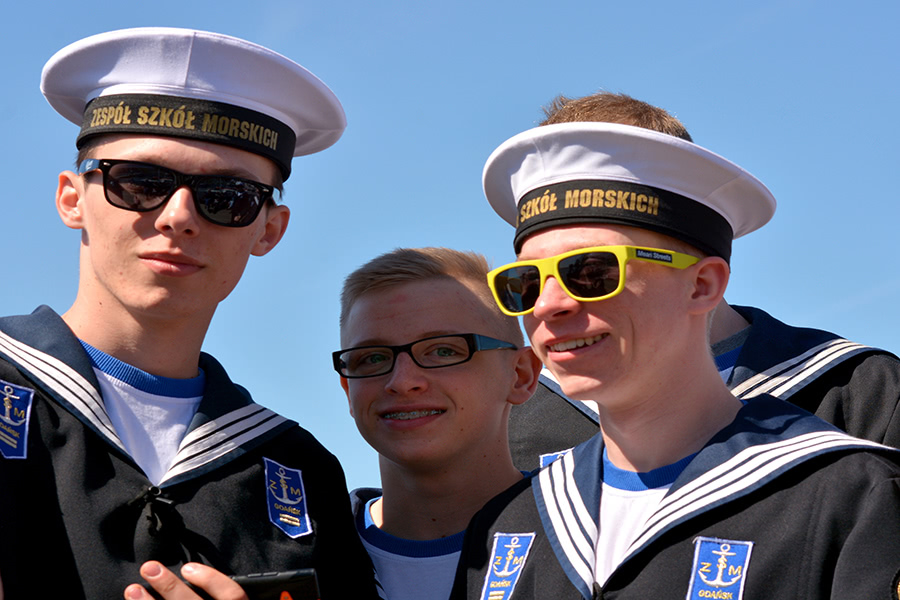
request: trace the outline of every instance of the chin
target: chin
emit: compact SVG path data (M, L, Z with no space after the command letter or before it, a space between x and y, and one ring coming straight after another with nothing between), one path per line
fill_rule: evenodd
M557 379L564 394L571 399L583 401L587 400L597 402L604 393L609 389L609 385L588 376L576 375L563 373L559 374L554 372L554 375Z

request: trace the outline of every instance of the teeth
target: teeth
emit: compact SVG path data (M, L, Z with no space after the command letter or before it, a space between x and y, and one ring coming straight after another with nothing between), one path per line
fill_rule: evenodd
M399 412L387 413L381 417L385 419L400 420L409 420L433 415L437 414L441 414L446 411L433 409L435 410L410 411L408 412Z
M550 346L551 351L558 352L570 350L584 346L589 346L606 337L610 334L604 333L590 338L581 338L555 344Z

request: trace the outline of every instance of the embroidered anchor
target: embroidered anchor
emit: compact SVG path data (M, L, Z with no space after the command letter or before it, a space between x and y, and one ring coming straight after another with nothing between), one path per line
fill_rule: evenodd
M9 424L15 426L22 425L25 421L24 417L20 420L16 420L12 418L10 412L12 409L12 400L19 400L21 397L13 395L14 389L12 386L6 385L3 389L4 396L3 399L3 403L5 410L5 414L0 414L0 419Z
M280 467L277 472L277 474L280 480L280 485L282 492L282 496L277 496L273 489L272 493L273 497L282 502L289 505L296 505L302 501L302 496L300 496L295 500L290 498L288 494L287 474L284 467Z
M521 546L518 537L513 537L510 542L510 543L504 546L509 549L506 558L506 563L502 571L498 571L494 567L494 573L500 577L507 577L517 572L523 565L523 561L521 561L510 570L510 564L516 558L515 554L515 550Z
M736 555L736 553L730 551L731 547L730 544L722 544L719 551L712 550L711 553L719 556L717 563L718 570L716 578L712 580L707 580L702 571L697 572L704 583L713 587L727 587L732 585L740 579L742 575L740 573L730 581L726 581L722 578L725 570L728 566L727 557Z
M265 469L266 499L268 514L270 522L288 536L294 539L312 533L312 526L308 513L304 486L301 471L286 467L268 458L262 457Z

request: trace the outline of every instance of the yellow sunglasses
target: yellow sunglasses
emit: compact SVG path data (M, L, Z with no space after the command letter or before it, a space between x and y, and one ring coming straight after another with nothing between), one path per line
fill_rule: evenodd
M548 277L553 276L568 295L576 300L586 302L610 298L621 292L625 283L625 266L629 260L635 259L680 269L686 268L697 263L699 259L690 255L663 249L621 245L582 248L546 258L511 263L490 271L487 276L489 285L497 303L504 313L511 316L525 315L532 312Z

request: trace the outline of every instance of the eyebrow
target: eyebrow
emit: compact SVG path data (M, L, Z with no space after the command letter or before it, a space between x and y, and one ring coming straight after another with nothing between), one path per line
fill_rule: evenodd
M380 338L372 338L361 340L346 348L353 348L367 346L397 346L432 337L454 335L461 335L465 333L469 333L469 331L436 330L429 332L424 332L413 340L406 341L402 344L390 344Z

